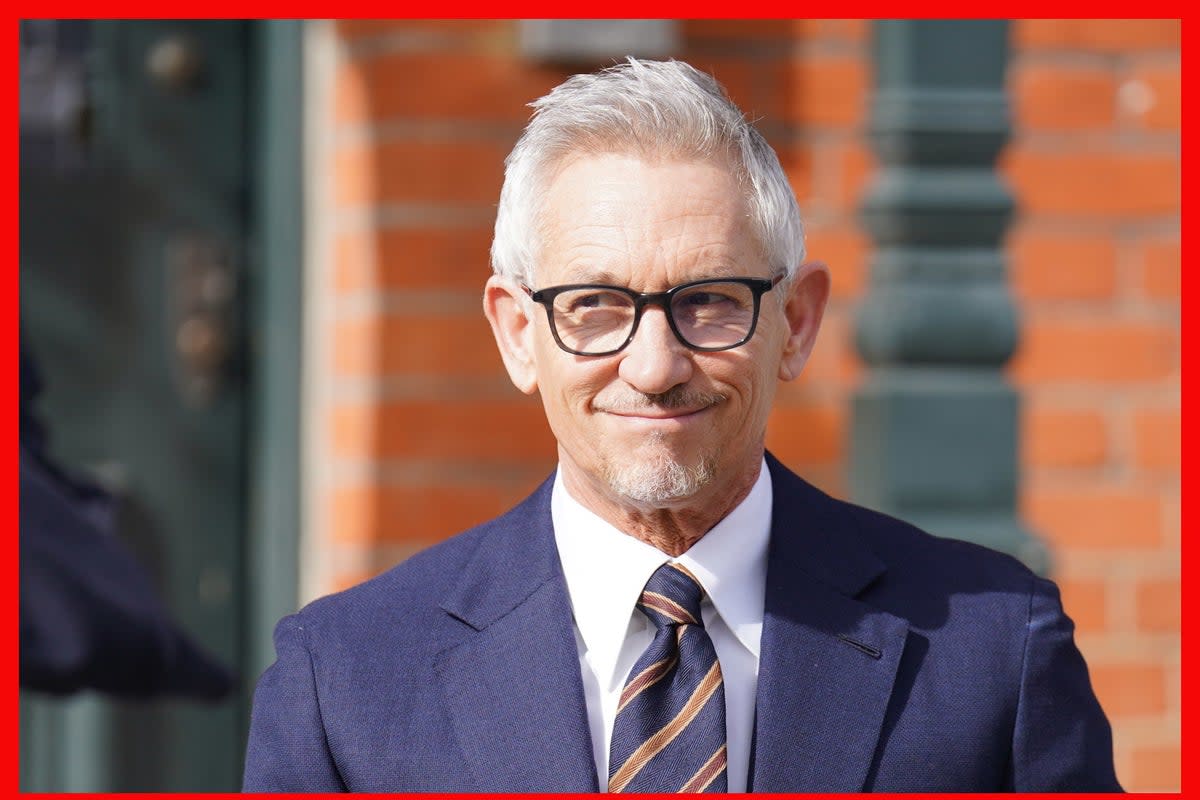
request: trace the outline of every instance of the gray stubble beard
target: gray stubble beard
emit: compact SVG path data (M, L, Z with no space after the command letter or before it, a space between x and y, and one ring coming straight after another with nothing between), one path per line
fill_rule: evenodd
M640 504L655 506L695 495L711 482L716 472L716 457L705 454L697 464L690 466L679 463L669 452L661 451L651 460L635 460L631 463L621 464L606 463L604 467L604 479L616 494ZM666 437L661 434L650 434L647 438L661 443Z

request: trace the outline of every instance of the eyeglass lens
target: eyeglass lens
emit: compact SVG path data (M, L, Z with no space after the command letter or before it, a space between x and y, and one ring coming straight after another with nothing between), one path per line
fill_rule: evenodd
M712 282L690 287L674 294L670 302L670 312L676 329L682 339L691 346L709 348L732 346L745 339L753 325L755 314L755 292L745 284L730 282ZM635 323L635 302L629 295L616 291L592 287L564 291L554 299L553 314L557 332L564 345L580 353L603 353L620 347L627 339Z

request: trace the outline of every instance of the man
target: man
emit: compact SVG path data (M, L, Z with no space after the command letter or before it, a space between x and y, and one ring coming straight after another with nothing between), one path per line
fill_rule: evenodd
M278 625L278 659L259 681L250 735L244 788L283 791L474 791L515 792L1116 790L1109 732L1054 586L1005 556L962 542L936 539L899 521L832 499L804 482L763 451L776 382L797 377L813 346L831 283L825 266L805 262L798 206L774 153L710 77L682 63L629 61L597 74L575 76L533 104L537 111L508 160L483 305L505 365L518 390L539 393L558 445L559 469L530 498L504 516L464 533L347 592L319 600Z

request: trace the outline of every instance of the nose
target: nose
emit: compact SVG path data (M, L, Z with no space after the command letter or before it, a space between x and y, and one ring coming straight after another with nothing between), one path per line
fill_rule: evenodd
M660 394L691 379L694 368L691 351L678 340L671 328L665 312L660 308L651 307L644 311L633 340L621 353L622 358L619 368L619 376L632 387L646 394Z

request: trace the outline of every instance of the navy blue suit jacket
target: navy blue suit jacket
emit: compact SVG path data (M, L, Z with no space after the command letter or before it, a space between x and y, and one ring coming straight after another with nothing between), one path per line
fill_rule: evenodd
M829 498L768 457L775 491L750 782L753 792L963 791L1120 791L1113 769L1110 727L1096 699L1056 588L1009 557L964 542L935 538L895 519ZM549 481L507 514L419 554L370 582L316 601L278 624L276 662L263 674L255 695L244 782L247 791L470 792L589 792L597 785L568 595L552 535Z

